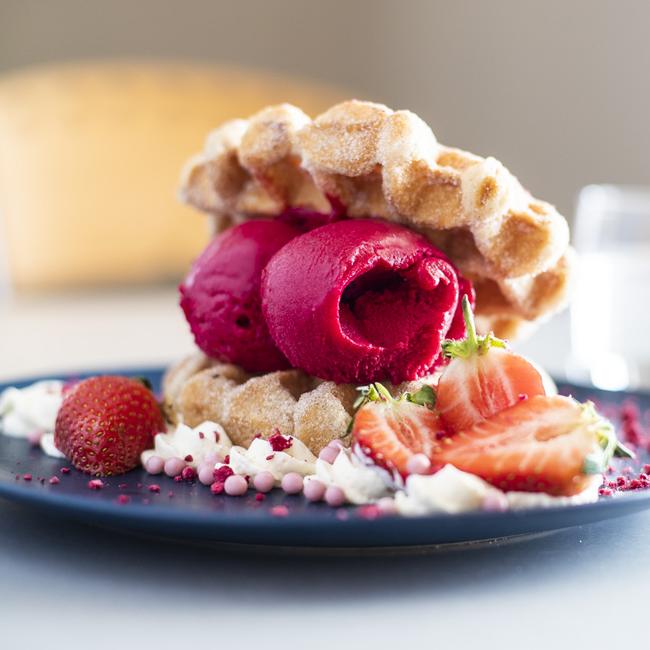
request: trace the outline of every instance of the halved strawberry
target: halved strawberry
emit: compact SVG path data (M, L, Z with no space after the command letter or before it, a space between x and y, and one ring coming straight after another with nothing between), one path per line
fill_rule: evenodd
M546 492L553 495L573 495L583 490L588 484L590 475L601 473L605 470L613 454L628 455L628 451L618 443L611 423L598 415L591 403L581 404L569 397L537 395L521 402L468 429L438 441L437 448L431 456L433 463L449 463L461 470L477 475L500 489L533 492Z
M450 431L461 431L513 405L524 396L529 397L546 394L542 377L536 368L523 357L508 350L505 342L494 337L491 333L486 336L477 336L470 302L464 296L462 304L467 334L467 338L461 341L444 341L443 354L452 360L443 371L437 389L437 408Z
M395 399L384 386L377 382L366 388L352 425L352 435L362 452L371 458L375 464L403 476L408 474L407 465L409 460L418 453L429 457L436 446L436 434L441 435L442 428L438 415L430 408L433 404L434 396L430 387L426 386L415 394L405 393Z

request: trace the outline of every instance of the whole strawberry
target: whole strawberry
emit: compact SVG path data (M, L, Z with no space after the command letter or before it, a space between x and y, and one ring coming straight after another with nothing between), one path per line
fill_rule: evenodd
M140 381L120 376L99 376L84 380L75 385L66 395L57 416L55 431L55 445L72 463L78 470L97 476L108 476L125 473L139 465L141 452L152 446L154 434L166 429L159 406L152 392Z

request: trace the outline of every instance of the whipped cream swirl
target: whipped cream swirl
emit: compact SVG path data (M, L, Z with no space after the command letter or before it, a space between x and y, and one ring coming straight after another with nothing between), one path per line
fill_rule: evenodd
M24 438L33 437L37 439L40 435L54 432L57 414L63 400L63 382L56 380L44 380L32 384L24 388L9 387L0 394L0 431L8 436Z
M371 503L391 493L392 481L389 474L368 461L365 457L356 454L350 449L342 449L331 464L321 459L316 460L314 475L307 477L307 481L317 479L326 485L339 487L343 492L348 502L357 505Z
M187 464L195 468L202 464L209 457L214 457L222 459L229 453L232 447L232 442L221 425L210 421L206 421L193 428L182 423L166 433L158 433L154 438L154 449L145 450L141 455L141 461L144 466L149 458L157 456L165 460L176 458L186 459Z
M230 451L228 465L236 474L253 478L263 472L270 472L273 476L276 487L280 485L284 476L290 473L295 473L305 476L314 474L317 459L302 441L292 436L285 436L284 439L290 444L281 450L275 450L271 442L262 438L255 438L248 449L235 445Z

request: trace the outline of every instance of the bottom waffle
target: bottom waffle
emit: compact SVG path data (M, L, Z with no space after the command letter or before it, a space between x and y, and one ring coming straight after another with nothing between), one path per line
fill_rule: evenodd
M256 436L267 437L276 431L299 438L315 455L333 439L346 440L353 411L353 405L358 393L355 386L319 380L298 370L279 371L260 375L250 375L237 366L212 360L200 353L195 353L170 368L163 379L163 403L166 416L173 424L181 421L193 427L207 420L220 423L234 444L247 447ZM424 383L431 383L434 379L430 377L419 381L388 387L394 394L415 390Z

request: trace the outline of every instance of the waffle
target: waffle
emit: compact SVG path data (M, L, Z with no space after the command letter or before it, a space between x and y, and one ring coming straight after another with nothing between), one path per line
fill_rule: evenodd
M564 306L571 260L567 221L549 204L533 198L499 161L441 145L425 122L409 111L393 111L382 105L354 100L336 105L313 120L296 107L285 104L266 108L247 120L232 120L209 134L203 151L187 162L182 175L180 195L184 201L211 215L215 232L250 218L274 217L290 207L321 213L342 212L351 218L374 216L397 222L422 233L449 255L464 275L474 281L477 291L477 314L479 326L513 338L524 324L535 322Z
M163 381L163 404L166 416L173 423L183 422L193 427L207 420L221 424L234 444L247 447L256 435L267 437L277 430L286 435L293 435L306 444L316 456L331 440L339 439L346 443L355 399L359 396L354 386L318 380L298 370L287 370L252 376L237 366L212 360L200 353L195 353L169 369ZM386 385L396 395L406 390L414 390L434 378L426 378L417 382L410 382L396 386Z

